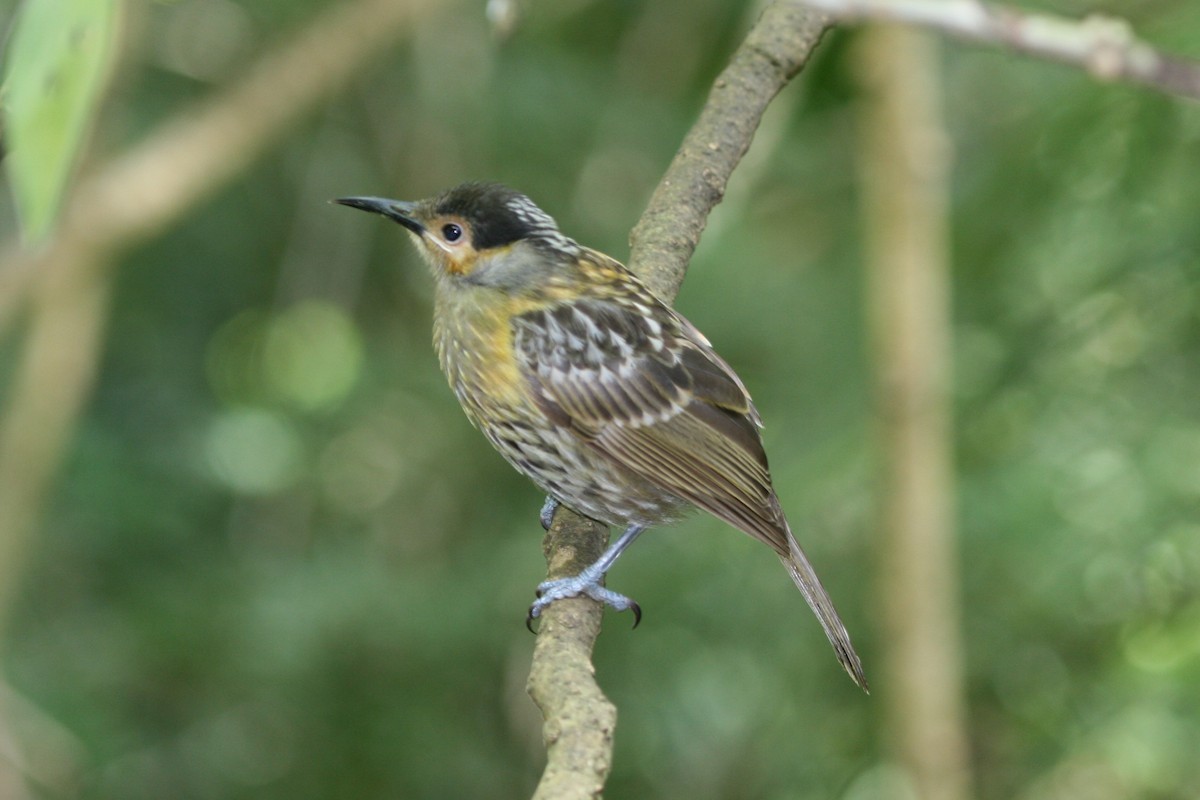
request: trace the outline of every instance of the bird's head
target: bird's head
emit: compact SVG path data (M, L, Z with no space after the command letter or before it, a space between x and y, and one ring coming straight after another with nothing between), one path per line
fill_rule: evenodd
M547 270L579 254L579 245L559 232L554 220L523 194L499 184L489 183L465 183L425 200L411 202L372 197L349 197L337 199L337 203L383 215L407 229L436 275L471 284L516 289L546 277Z

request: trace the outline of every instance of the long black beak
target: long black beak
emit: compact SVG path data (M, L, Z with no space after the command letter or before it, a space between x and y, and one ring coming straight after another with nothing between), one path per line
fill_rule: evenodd
M414 216L417 203L374 197L346 197L337 199L333 202L354 208L382 215L395 221L418 235L422 234L425 230L424 226Z

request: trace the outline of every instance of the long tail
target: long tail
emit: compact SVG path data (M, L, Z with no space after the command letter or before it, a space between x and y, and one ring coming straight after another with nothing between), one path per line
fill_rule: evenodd
M831 599L819 580L812 566L788 528L787 535L790 551L787 556L780 554L780 558L790 575L819 621L842 666L858 686L869 693L869 688L860 659L851 642L850 637Z

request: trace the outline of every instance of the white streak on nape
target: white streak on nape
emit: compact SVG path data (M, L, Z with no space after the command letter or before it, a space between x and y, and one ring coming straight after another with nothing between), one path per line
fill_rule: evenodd
M535 235L538 237L551 243L554 249L574 255L577 255L581 250L580 246L575 241L555 230L551 230L537 229Z
M557 231L557 226L553 218L545 212L526 196L518 194L507 202L507 207L523 222L533 228L544 229L551 231Z
M553 248L571 254L578 254L581 249L578 244L561 233L554 219L526 196L518 194L507 201L506 206L521 222L529 228L531 236L549 242Z

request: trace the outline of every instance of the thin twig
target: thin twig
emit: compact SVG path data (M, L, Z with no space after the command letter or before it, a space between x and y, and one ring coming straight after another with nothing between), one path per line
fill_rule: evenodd
M985 4L977 0L802 0L812 9L826 13L839 22L868 20L897 22L934 29L968 41L998 45L1022 53L1082 68L1098 79L1109 81L1119 80L1142 85L1167 93L1200 100L1200 62L1164 54L1135 37L1128 21L1115 17L1095 15L1076 20L1051 15L1030 13L1004 6Z
M748 149L763 113L772 99L803 66L825 27L822 18L785 0L776 0L765 10L716 81L697 120L659 184L631 236L631 266L663 299L674 299L711 210L721 200L730 175ZM579 599L554 603L544 613L527 688L544 715L543 735L548 747L548 762L535 800L586 800L599 797L612 762L612 744L615 710L596 684L590 656L598 632L602 608L591 600ZM550 578L575 573L601 553L608 536L604 528L560 508L545 542Z

